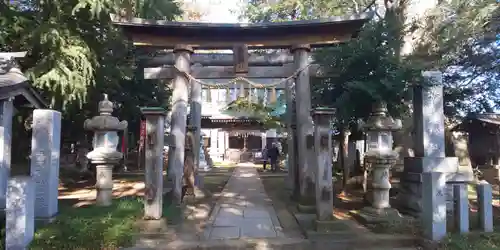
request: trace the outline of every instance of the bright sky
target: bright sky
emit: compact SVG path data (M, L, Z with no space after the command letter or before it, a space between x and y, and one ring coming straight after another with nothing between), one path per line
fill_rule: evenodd
M246 2L245 0L184 0L187 2L191 2L198 6L205 14L202 18L202 22L221 23L234 23L238 22L238 12L242 4Z

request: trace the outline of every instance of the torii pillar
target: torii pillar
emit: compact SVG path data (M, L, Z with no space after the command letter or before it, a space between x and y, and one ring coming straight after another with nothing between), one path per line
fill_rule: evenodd
M182 199L183 173L185 154L185 141L187 121L188 93L189 78L181 72L190 73L190 58L193 51L192 47L187 45L178 45L174 48L175 62L175 66L180 72L177 73L173 82L172 103L171 132L175 146L173 150L169 150L169 159L173 159L169 162L173 165L168 167L173 169L170 173L174 175L172 179L173 183L173 192L174 202L180 203Z
M291 51L294 56L294 61L295 69L299 71L297 75L295 84L296 92L295 98L296 102L296 120L297 146L298 162L300 181L299 211L315 213L315 189L314 166L309 166L308 155L307 138L312 119L310 117L311 103L310 80L308 66L309 60L310 46L307 44L292 45Z

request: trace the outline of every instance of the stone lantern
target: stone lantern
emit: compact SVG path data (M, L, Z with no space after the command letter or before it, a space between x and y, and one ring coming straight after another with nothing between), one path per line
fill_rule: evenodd
M99 115L95 116L91 119L87 119L84 123L84 129L90 131L94 131L93 146L93 150L87 154L87 158L91 161L91 163L96 165L96 186L97 192L96 201L97 205L103 206L107 206L111 205L113 184L112 179L112 174L113 166L118 164L124 155L117 150L119 139L117 131L124 131L127 127L127 121L120 121L115 117L111 115L113 111L113 103L108 100L107 94L104 94L104 100L100 101L98 107Z
M363 209L364 213L372 218L381 218L398 212L391 208L389 202L389 191L391 187L390 180L390 169L396 162L398 155L392 148L393 143L392 132L402 129L401 120L393 118L387 114L387 108L385 103L381 102L374 105L371 114L363 128L366 133L367 149L365 156L365 162L371 165L372 177L373 201L371 207Z
M315 193L316 203L316 229L319 231L329 231L333 216L333 197L332 168L333 164L332 161L333 155L331 130L330 126L332 118L335 113L335 109L331 108L315 108L312 112L312 116L314 120L314 150L316 157Z

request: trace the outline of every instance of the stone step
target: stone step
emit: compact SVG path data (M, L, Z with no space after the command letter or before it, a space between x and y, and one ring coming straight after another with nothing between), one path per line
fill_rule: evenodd
M184 241L178 240L174 241L160 240L162 239L154 240L150 240L142 239L135 247L122 249L125 250L165 250L169 249L184 250L225 250L244 249L275 250L286 250L290 249L293 250L306 249L310 247L310 242L304 239L296 238L298 239L286 238L281 239L275 238L262 238L260 239L246 239L224 240L194 241Z
M393 246L389 244L385 246L361 246L348 241L344 242L321 241L317 241L310 243L308 250L321 250L325 249L344 250L418 250L419 248L412 246L400 247L402 246Z
M325 233L325 238L313 240L298 238L272 238L250 239L218 240L200 241L193 239L175 239L175 237L144 237L138 241L136 247L126 248L126 250L165 250L169 249L186 250L195 250L244 249L260 249L264 250L271 249L283 250L306 249L312 250L317 249L356 250L387 250L391 249L396 250L416 250L416 243L413 237L405 237L397 235L375 235L371 234L364 236L360 236L350 237L345 234L346 238L341 238L341 234L337 233L335 237L328 238Z
M380 248L380 247L371 248L367 248L363 247L363 248L352 249L355 250L390 250L417 250L420 248L416 247L398 247L392 248L384 247Z
M316 226L314 221L315 215L309 214L295 213L294 215L303 232L316 248L327 247L331 245L335 245L335 249L372 248L372 247L385 249L389 249L395 247L411 247L416 245L419 240L412 236L400 235L376 234L361 226L355 220L336 220L331 222L330 228L330 232L319 232L315 230Z
M331 232L325 233L308 230L306 233L307 240L308 239L313 241L317 240L319 241L323 240L343 242L351 242L359 240L361 237L358 235L352 232L348 231L343 231Z

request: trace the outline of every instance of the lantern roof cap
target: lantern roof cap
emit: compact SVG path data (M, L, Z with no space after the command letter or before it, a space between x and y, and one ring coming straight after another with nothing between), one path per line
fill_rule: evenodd
M104 100L100 101L98 106L98 110L100 114L84 121L84 130L95 131L121 131L126 129L128 125L127 121L119 121L118 118L111 115L113 111L113 103L108 99L108 95L104 93Z
M393 119L388 113L387 106L385 102L376 102L372 108L372 112L363 127L367 131L396 131L402 129L402 123L400 119Z

